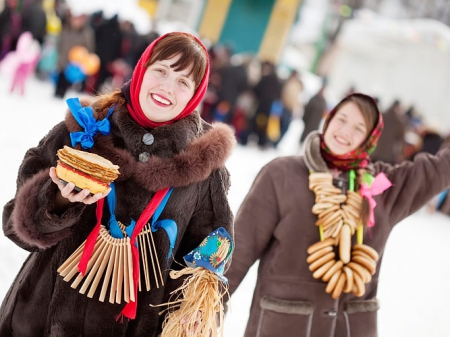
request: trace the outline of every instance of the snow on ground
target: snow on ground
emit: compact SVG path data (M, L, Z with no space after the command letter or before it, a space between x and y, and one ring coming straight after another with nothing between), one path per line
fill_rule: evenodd
M431 214L424 209L400 223L390 237L384 256L379 287L379 297L381 304L379 315L379 334L383 337L450 337L449 303L450 295L449 281L450 277L450 246L447 241L450 236L450 218L441 214ZM52 97L53 89L52 84L31 78L24 97L9 93L9 80L0 76L0 98L3 121L0 125L0 156L2 160L0 179L0 205L3 205L14 196L16 175L23 156L28 148L36 145L49 129L63 118L66 110L65 102ZM228 167L231 173L232 185L229 196L232 209L236 212L259 169L266 163L277 156L298 154L297 142L302 126L300 121L294 121L279 149L262 151L253 146L236 148L228 162ZM256 276L257 265L254 265L232 298L232 310L226 318L225 327L225 336L237 337L243 335ZM16 246L1 234L0 239L0 299L4 298L9 287L28 254ZM69 92L67 96L75 96L76 92Z

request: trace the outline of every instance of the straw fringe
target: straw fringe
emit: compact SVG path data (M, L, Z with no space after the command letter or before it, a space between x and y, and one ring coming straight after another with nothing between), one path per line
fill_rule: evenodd
M221 282L217 275L207 269L201 268L185 268L180 271L170 271L171 278L176 279L185 275L189 275L178 289L171 293L176 296L176 300L166 303L169 307L159 314L169 311L163 323L163 331L160 337L183 337L187 336L206 337L214 337L223 336L224 307L222 297L228 292L227 288L220 286L223 290L221 293L219 286ZM197 313L201 314L200 322L197 322ZM183 324L180 322L187 319L187 323ZM195 329L196 323L200 325Z

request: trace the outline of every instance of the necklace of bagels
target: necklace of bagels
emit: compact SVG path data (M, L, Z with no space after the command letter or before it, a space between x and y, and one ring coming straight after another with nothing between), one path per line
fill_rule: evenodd
M365 284L369 283L376 271L376 267L379 256L375 249L362 243L362 225L360 221L360 210L362 206L362 196L358 193L350 189L343 195L341 190L333 185L332 173L314 172L309 175L309 189L315 193L315 204L312 209L312 213L317 215L318 219L315 224L319 227L321 241L315 243L307 249L308 256L307 262L314 278L320 279L327 284L325 291L331 295L333 299L337 299L341 294L353 292L355 296L360 297L365 294ZM352 246L352 236L358 232L360 238L359 243ZM338 246L338 258L337 260L334 246Z

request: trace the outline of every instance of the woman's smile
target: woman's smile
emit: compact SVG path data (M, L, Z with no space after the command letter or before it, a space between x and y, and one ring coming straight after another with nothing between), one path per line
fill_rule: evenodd
M152 99L156 102L154 103L160 106L167 106L171 105L171 102L167 99L162 96L161 96L157 94L151 94Z

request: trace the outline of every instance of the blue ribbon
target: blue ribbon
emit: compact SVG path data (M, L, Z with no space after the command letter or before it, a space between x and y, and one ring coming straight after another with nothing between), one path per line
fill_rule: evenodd
M108 119L113 112L115 107L115 105L109 109L106 118L99 121L94 118L93 114L93 110L90 106L84 107L82 106L78 98L70 98L65 101L78 124L84 128L84 131L72 132L70 134L72 145L73 148L79 143L83 149L88 149L92 147L94 143L94 136L99 132L103 135L109 135L111 126Z
M115 184L113 181L110 185L111 191L108 195L107 198L107 202L109 209L110 214L110 218L108 223L110 234L115 238L123 238L125 237L121 229L120 228L115 215L116 199L116 191Z
M436 206L437 211L441 206L442 204L449 192L449 189L448 189L444 191L439 195L438 200Z
M136 221L132 219L131 218L131 222L130 225L126 226L125 230L127 234L127 236L131 238L136 224ZM138 246L137 240L136 239L135 244L137 248Z
M159 228L163 228L167 233L170 245L167 260L169 261L172 256L173 249L176 242L178 229L175 221L171 219L158 220L158 219L166 205L173 190L171 187L164 198L158 206L151 220L151 228L152 232L156 232ZM115 238L123 238L125 237L119 226L115 216L115 208L116 200L115 196L116 192L114 183L110 183L111 191L108 195L107 200L108 206L110 211L109 228L111 235ZM131 238L133 232L136 224L135 220L131 219L131 223L125 228L126 235ZM135 244L137 247L137 240Z
M170 188L166 195L156 210L151 220L151 228L152 232L156 232L159 228L163 228L166 232L169 240L170 246L167 258L168 262L170 260L174 246L176 242L177 236L177 225L175 221L171 219L166 219L158 221L160 215L165 207L172 192L174 188Z

